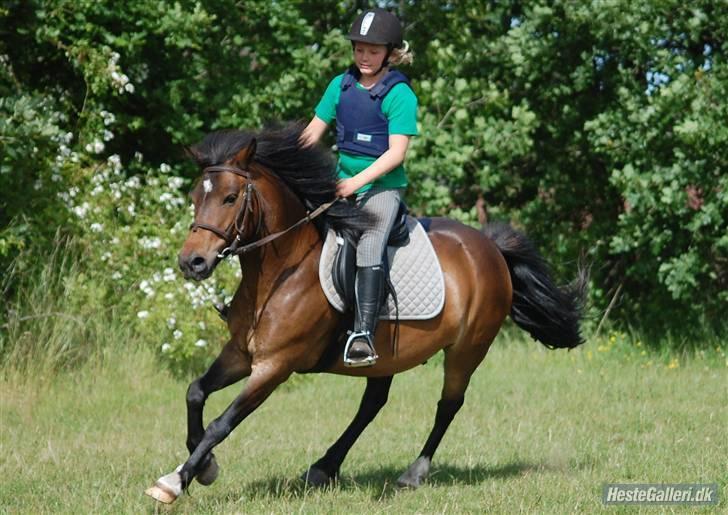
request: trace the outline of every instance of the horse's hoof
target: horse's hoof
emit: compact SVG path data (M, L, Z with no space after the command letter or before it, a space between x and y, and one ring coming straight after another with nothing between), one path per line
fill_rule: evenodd
M207 466L201 473L196 476L196 481L200 484L204 486L208 486L212 484L217 478L219 473L219 467L213 454Z
M182 481L179 472L183 466L180 465L175 471L159 478L155 483L156 484L145 491L145 494L150 496L160 502L167 504L173 503L182 493Z
M425 457L419 457L408 469L408 470L399 477L397 481L398 487L403 488L417 489L424 481L429 473L430 465L430 460Z
M166 504L170 504L174 502L177 497L172 493L156 485L146 489L145 494L153 498L158 501Z
M331 477L322 470L314 467L310 467L301 477L301 480L305 482L309 486L318 488L327 486L335 482L335 476Z

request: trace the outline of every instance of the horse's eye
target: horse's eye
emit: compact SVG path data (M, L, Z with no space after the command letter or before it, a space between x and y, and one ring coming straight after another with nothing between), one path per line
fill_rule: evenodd
M237 194L230 194L224 199L224 203L227 204L233 204L236 200L238 196Z

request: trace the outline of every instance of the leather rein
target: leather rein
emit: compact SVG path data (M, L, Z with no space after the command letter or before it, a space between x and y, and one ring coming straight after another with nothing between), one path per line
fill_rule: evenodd
M252 198L256 197L260 206L259 195L251 181L251 175L249 171L232 165L215 165L203 168L203 177L209 173L218 173L227 172L235 174L247 180L243 194L244 199L240 209L231 224L224 230L211 224L201 223L196 220L190 225L190 230L202 229L207 230L224 240L226 245L224 249L218 253L217 257L222 260L231 255L241 255L261 247L288 233L303 224L310 222L330 208L339 198L321 205L285 230L270 234L260 239L242 246L242 232L246 226L249 217L253 212L253 205ZM262 226L262 216L259 216L253 238L259 234Z

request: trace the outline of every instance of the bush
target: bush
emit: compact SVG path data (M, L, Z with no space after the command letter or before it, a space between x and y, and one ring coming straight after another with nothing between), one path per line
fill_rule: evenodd
M566 279L581 252L593 262L592 315L597 321L617 291L620 295L610 315L615 328L639 326L681 334L708 328L722 330L721 308L726 302L727 207L725 101L728 83L724 53L728 25L716 2L617 2L595 5L568 1L502 2L424 2L396 3L416 57L409 73L420 101L420 137L413 139L407 165L412 181L407 200L416 213L449 216L477 225L481 198L490 218L507 218L527 232ZM195 172L180 150L210 130L225 127L258 127L270 120L308 118L328 81L350 62L350 44L341 36L362 2L291 2L175 1L110 3L87 0L10 0L0 3L0 184L0 264L6 273L3 292L12 300L0 314L5 329L22 313L37 315L28 294L48 272L43 259L56 247L70 255L55 259L82 280L66 291L68 309L110 306L114 319L140 338L146 339L175 371L199 370L224 332L207 302L231 293L237 282L235 267L222 267L211 282L194 286L176 277L175 255L190 217L183 193Z

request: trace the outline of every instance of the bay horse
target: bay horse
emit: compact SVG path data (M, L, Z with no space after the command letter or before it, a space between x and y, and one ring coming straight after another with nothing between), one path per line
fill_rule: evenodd
M448 218L432 218L428 234L443 268L446 299L441 313L430 321L400 321L397 352L389 345L396 324L381 320L374 342L379 359L374 367L345 368L341 354L329 362L324 359L342 331L341 316L328 302L319 283L318 264L322 249L322 235L310 221L314 213L333 227L359 228L366 222L352 204L335 201L335 169L330 151L319 147L303 147L299 142L302 125L293 123L280 129L257 132L223 131L208 134L200 143L188 149L204 173L191 194L196 216L179 255L179 265L186 278L202 280L210 276L219 262L229 254L238 254L243 275L231 304L227 321L230 337L209 369L186 390L188 460L173 472L162 477L145 492L161 502L171 503L196 479L206 486L216 479L219 469L212 451L282 383L295 373L316 371L368 378L358 412L341 436L302 476L307 485L322 486L336 480L343 460L359 436L386 403L393 375L417 366L442 349L444 353L444 383L432 430L419 456L398 479L399 486L417 488L427 477L435 451L461 405L471 376L483 359L508 314L516 324L549 348L572 348L582 343L579 327L587 274L581 271L570 287L556 287L547 264L526 237L507 225L488 225L480 231ZM240 395L204 429L202 408L210 394L248 377Z

